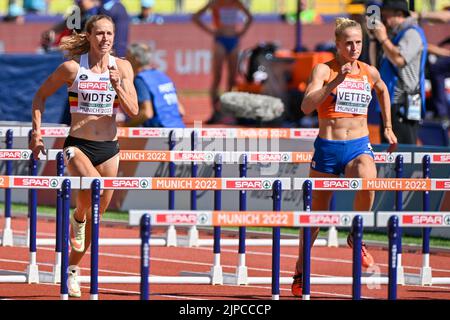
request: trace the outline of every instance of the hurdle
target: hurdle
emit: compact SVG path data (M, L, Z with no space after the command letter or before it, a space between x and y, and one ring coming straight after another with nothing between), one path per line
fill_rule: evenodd
M191 214L198 218L191 220L191 223L197 225L223 225L231 215L232 219L240 219L240 224L233 220L227 224L237 226L248 225L241 222L243 218L252 221L251 225L260 225L254 223L255 220L268 219L272 218L272 222L263 224L271 227L280 226L311 226L311 223L299 217L303 213L297 212L288 212L278 211L276 216L270 214L274 211L269 212L259 211L254 212L250 211L244 211L232 212L228 211L198 212L196 211ZM377 283L386 284L390 283L389 278L383 277L363 277L360 282L356 281L351 277L332 277L328 278L312 278L310 283L317 284L338 284L363 283L370 284ZM96 286L100 283L138 283L136 277L103 277L99 277L95 274L91 274L91 295L92 299L98 299L98 293ZM359 214L357 212L347 212L339 213L335 211L331 212L326 212L328 221L319 225L350 226L353 217ZM163 277L153 278L148 276L149 283L184 283L211 284L211 276L204 277L191 277L188 282L184 282L186 277L169 277L170 279ZM81 178L81 188L86 189L91 185L91 189L93 193L99 193L100 189L111 186L107 182L118 178L111 179L109 178ZM275 285L282 283L291 284L291 278L279 278L279 281L273 281L266 278L258 277L248 277L248 284L266 284L270 281ZM162 179L170 179L168 178L152 178L156 181L150 181L146 189L163 190L169 189L173 186L157 183ZM368 225L373 224L373 213L362 212L361 214L365 217ZM274 189L281 194L281 181L274 182ZM154 219L152 225L157 225L158 223L167 224L167 219ZM357 222L355 222L355 229L362 225L363 218L360 214ZM315 219L320 212L307 213L310 219ZM95 196L93 196L93 213L95 213L95 206L98 206L97 201ZM94 257L99 255L95 250L99 247L93 246L91 253ZM280 202L282 197L274 195L274 201ZM89 281L88 277L80 277L81 282L85 282ZM175 215L174 211L169 211L164 215ZM217 184L211 189L218 189L222 186ZM273 292L273 299L277 298L276 290ZM280 204L274 204L274 208L280 208ZM354 240L358 241L361 240L361 235ZM354 290L356 297L359 290ZM278 238L275 231L274 240ZM356 249L361 248L361 246L355 245ZM277 221L273 221L273 217L277 217ZM274 244L273 248L280 248ZM390 242L396 245L397 241ZM225 217L219 217L221 213Z
M438 211L427 211L423 212L419 211L405 211L403 212L378 212L377 217L377 227L386 227L388 219L393 216L397 217L399 221L399 226L408 227L429 228L433 227L444 228L450 228L450 212ZM430 274L429 285L440 284L450 284L450 277L431 277L431 271ZM406 284L416 285L421 283L423 280L423 274L421 271L419 281L414 281L407 277L406 280ZM429 252L427 257L429 260ZM423 261L427 260L424 257Z
M40 274L37 263L37 245L36 236L37 214L36 206L37 198L37 189L52 189L56 190L61 189L63 180L71 181L75 188L80 188L80 178L72 178L56 176L48 177L37 177L34 175L37 169L37 161L31 157L29 160L30 164L29 170L31 175L27 176L0 176L0 188L4 189L8 188L13 189L28 189L29 203L29 227L30 231L28 232L29 252L29 262L24 273L22 273L11 275L0 276L0 283L40 283L40 277L44 278L46 274Z

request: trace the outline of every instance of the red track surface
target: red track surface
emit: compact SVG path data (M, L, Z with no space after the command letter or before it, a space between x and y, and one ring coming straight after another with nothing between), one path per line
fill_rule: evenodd
M166 300L233 300L246 299L267 300L271 299L271 285L253 285L243 286L221 285L164 285L152 284L150 287L151 299ZM182 247L151 247L150 275L179 276L181 271L188 271L208 273L212 265L213 256L211 247L190 248ZM100 246L99 275L120 276L139 276L140 262L140 247L118 247ZM344 247L336 248L314 247L312 251L312 276L351 276L351 249ZM22 284L0 283L0 299L52 300L59 299L60 286L52 284ZM424 286L398 286L398 299L450 299L450 286L446 285ZM249 276L271 276L271 247L248 247L246 261ZM29 255L27 247L0 247L0 275L6 270L23 272L28 264ZM99 284L99 300L139 300L139 284ZM351 285L311 285L311 299L351 299ZM102 222L100 236L104 238L138 238L139 228ZM433 269L433 276L441 276L450 277L450 255L442 253L431 254L430 262ZM296 259L297 247L281 247L281 277L291 277ZM238 259L236 247L222 246L221 262L224 274L230 274L235 272ZM38 247L37 258L40 272L51 272L55 258L54 247ZM403 253L403 264L406 274L419 274L422 256L418 253ZM368 299L387 299L387 286L383 285L370 289L363 284L362 297ZM46 219L38 219L38 238L54 238L54 221ZM387 274L387 250L377 247L369 247L382 274ZM15 236L25 235L26 219L19 217L13 217L12 224ZM290 292L290 285L281 285L280 299L294 299ZM86 254L81 266L83 275L89 275L90 254ZM81 299L89 299L89 283L82 286L83 295ZM201 231L201 238L211 237L211 232ZM3 217L0 223L2 231L4 224ZM161 235L164 230L155 230Z

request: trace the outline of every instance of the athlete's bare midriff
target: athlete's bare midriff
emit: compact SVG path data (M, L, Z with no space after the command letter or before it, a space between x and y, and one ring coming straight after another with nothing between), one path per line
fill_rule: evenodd
M236 36L237 32L236 30L236 26L234 24L233 26L229 25L230 26L221 26L221 27L217 29L216 34L220 36L222 36L231 37Z
M324 139L331 140L348 140L357 139L369 135L369 132L367 124L367 117L354 117L352 118L333 118L319 119L319 137Z
M71 136L83 139L95 141L110 141L117 140L117 136L116 115L104 115L100 116L94 115L87 115L72 113L72 119L70 133Z

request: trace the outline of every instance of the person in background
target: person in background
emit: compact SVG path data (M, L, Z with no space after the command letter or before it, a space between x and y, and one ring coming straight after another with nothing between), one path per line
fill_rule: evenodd
M336 58L326 63L317 64L312 71L300 109L307 115L317 109L319 120L319 133L314 143L314 153L311 163L309 176L315 178L336 178L343 174L347 178L377 178L377 172L372 149L369 139L369 132L367 120L368 107L372 97L372 88L375 92L381 105L381 111L385 130L384 135L390 146L387 152L391 152L396 148L397 140L391 125L390 102L389 93L377 69L358 60L360 56L363 44L363 31L361 26L358 22L345 18L338 18L336 22L335 35L337 52ZM302 228L300 234L299 254L295 268L294 278L291 288L292 295L302 297L303 257ZM375 197L374 191L361 190L356 193L353 204L353 211L370 211ZM319 191L313 190L312 195L312 211L324 211L328 210L333 191ZM362 267L368 268L374 264L374 260L363 241L361 256ZM311 230L311 247L319 234L319 228L314 226ZM348 246L353 247L353 239L350 233L347 238Z
M398 139L399 144L417 144L419 123L425 113L425 65L427 53L427 41L423 29L418 26L416 19L410 16L407 0L384 0L381 9L382 22L378 20L373 28L369 30L381 46L383 55L380 61L380 74L387 86L391 97L392 107L392 128ZM384 122L380 123L380 133L384 132ZM381 142L388 142L381 133Z
M153 53L151 48L145 44L135 43L128 47L127 59L132 65L135 75L134 84L137 92L139 107L139 112L137 116L127 121L125 126L163 127L176 128L185 128L182 118L185 114L184 107L178 99L174 83L166 74L156 68L152 57Z
M23 24L25 21L24 16L25 12L23 8L18 2L18 0L9 0L8 5L8 10L7 14L3 19L3 21L8 22L14 22L17 24Z
M148 23L163 24L164 22L164 18L159 15L158 15L153 12L153 8L155 4L155 0L141 0L141 10L140 14L132 19L133 24Z
M74 5L79 7L80 11L80 24L79 28L72 26L68 23L71 16L66 17L62 22L56 24L50 29L43 32L41 36L41 44L42 48L46 51L51 51L57 49L59 50L59 46L63 38L71 35L73 32L80 33L84 30L84 27L88 19L92 16L97 14L99 4L98 0L75 0Z
M447 96L447 92L446 88L445 79L450 77L450 36L448 36L437 45L429 43L428 45L429 61L429 76L431 84L432 93L431 102L436 113L434 118L448 124L450 123L450 102ZM412 16L418 19L419 23L426 22L447 24L450 23L450 6L446 6L443 10L431 12L420 12L422 13L411 12Z
M28 13L39 13L41 14L46 13L47 7L47 0L23 0L23 7L27 14Z
M136 116L138 112L137 96L133 83L133 70L129 62L111 55L114 38L114 25L110 16L96 15L87 20L85 32L67 37L61 44L61 50L67 51L69 60L65 61L48 77L35 94L32 106L32 132L29 146L36 159L41 152L45 154L45 147L41 132L41 122L46 100L62 86L67 84L72 118L69 134L65 141L63 149L66 167L71 176L80 177L117 177L119 163L119 149L116 120L116 114L119 107L130 117ZM71 228L70 235L71 250L69 260L68 290L71 297L82 297L79 282L79 264L89 248L91 241L91 190L79 190L76 199L76 207L70 217ZM113 190L102 190L100 198L100 217L105 212L112 198Z
M219 89L221 78L223 65L226 61L228 66L227 72L228 76L226 90L230 92L235 84L237 71L239 47L239 40L248 30L253 20L252 16L248 9L238 0L211 0L192 16L192 21L196 24L203 30L214 37L212 66L213 76L212 84L210 90L210 97L213 108L213 113L207 123L217 123L221 120ZM213 23L213 28L203 22L202 17L209 9L212 13ZM237 29L242 12L245 16L245 22L243 28Z
M101 0L101 4L99 8L98 14L103 14L111 17L115 25L116 30L115 31L114 50L117 57L125 57L127 52L127 48L129 35L129 30L130 18L125 7L123 5L120 0Z

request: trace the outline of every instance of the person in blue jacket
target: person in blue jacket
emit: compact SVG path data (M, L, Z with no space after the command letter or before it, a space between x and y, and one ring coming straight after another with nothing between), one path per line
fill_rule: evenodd
M174 83L165 73L157 69L152 60L153 53L151 48L145 44L139 43L134 43L129 46L127 54L127 59L132 65L135 75L134 83L138 96L139 112L137 116L127 121L126 126L162 127L175 128L184 128L185 126L182 118L185 113L183 105L179 101Z
M102 0L99 9L98 14L103 14L111 17L116 27L115 31L114 48L115 55L118 57L124 58L126 55L129 36L129 27L131 20L128 14L126 9L120 0Z
M419 124L425 114L425 64L427 53L427 41L423 29L419 27L416 20L410 16L407 0L384 0L381 10L382 23L378 21L372 33L382 48L383 54L379 68L382 79L386 84L390 93L392 110L391 110L393 130L398 139L398 143L405 144L416 144L417 140ZM381 123L380 132L384 131L383 124ZM382 134L382 142L386 142Z

